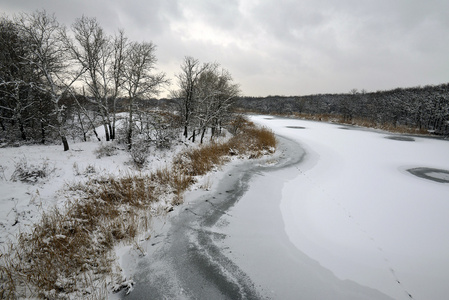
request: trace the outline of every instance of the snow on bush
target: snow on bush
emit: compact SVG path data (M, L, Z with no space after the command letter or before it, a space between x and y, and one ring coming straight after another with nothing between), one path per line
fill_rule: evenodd
M117 153L117 147L115 143L114 142L111 142L107 143L101 143L97 149L93 152L95 153L97 158L107 157L116 155Z
M130 153L132 160L136 167L141 168L143 168L147 161L147 159L149 155L149 150L150 148L148 142L143 138L136 138L138 139L134 139L132 147L130 151Z
M11 181L19 181L27 183L35 183L40 179L48 177L55 170L54 167L50 166L48 159L43 160L40 164L32 164L28 163L26 157L22 157L19 161L15 163L15 169L11 177Z

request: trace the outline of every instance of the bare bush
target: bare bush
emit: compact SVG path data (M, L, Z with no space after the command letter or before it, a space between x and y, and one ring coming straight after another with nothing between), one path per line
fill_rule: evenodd
M249 120L243 116L244 115L239 114L231 121L227 127L230 133L234 135L239 134L241 130L248 126L249 122Z
M34 165L36 164L29 164L26 157L22 157L19 161L15 163L15 169L11 177L11 181L19 181L27 183L35 183L40 179L48 177L56 169L50 165L48 159L43 160L40 164Z
M153 120L151 124L153 129L153 139L155 143L157 148L163 148L167 149L171 148L173 143L179 135L180 121L180 117L168 112L156 112L152 114Z
M97 173L96 167L90 164L83 170L80 170L80 169L77 163L75 162L73 165L73 169L75 177L76 176L82 176L80 175L87 176L92 175Z
M179 117L171 113L162 111L146 111L142 110L138 112L137 117L134 121L135 132L138 132L140 136L144 136L147 141L158 148L168 149L171 148L172 144L179 136L179 132L180 124Z
M148 143L145 139L141 138L137 138L139 139L134 139L133 143L133 147L130 149L130 153L133 163L137 166L135 167L142 168L146 164L149 153L149 147Z
M107 142L109 143L101 143L97 149L93 152L95 153L97 158L100 158L109 156L113 156L117 154L117 149L116 144L112 142Z

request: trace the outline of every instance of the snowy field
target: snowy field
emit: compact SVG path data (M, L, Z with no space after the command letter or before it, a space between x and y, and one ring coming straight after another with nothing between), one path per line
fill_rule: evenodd
M118 145L114 143L99 142L93 139L87 142L70 143L70 151L63 152L62 145L33 145L17 147L10 147L0 148L0 247L5 247L9 241L14 242L20 232L29 231L34 223L39 220L42 213L55 206L62 208L66 205L67 201L71 199L66 190L71 185L103 176L114 176L118 177L130 174L144 174L166 166L170 164L175 154L187 147L182 143L176 143L171 151L152 150L145 167L139 170L134 165L128 152L124 150L122 145ZM26 164L30 170L37 169L42 169L45 164L49 176L38 179L34 182L23 182L12 178L16 167L21 164ZM97 151L106 145L111 145L118 149L112 156L98 157ZM103 133L100 127L97 132ZM104 135L99 135L104 141Z
M320 286L313 287L313 279L304 273L304 278L291 278L293 263L285 263L285 268L275 275L269 273L278 271L286 255L292 255L295 267L317 269L323 267L329 270L339 279L348 280L381 292L395 299L447 299L449 292L449 185L449 141L419 137L405 137L382 132L324 123L264 116L252 116L252 120L271 129L277 134L297 142L305 151L304 159L298 165L267 174L263 173L251 180L249 192L228 212L232 216L222 221L228 225L215 229L229 234L228 244L233 259L240 262L242 269L248 273L257 285L265 286L274 298L290 295L275 290L276 286L294 287L307 283L309 295L304 294L305 298L315 299L314 295L323 295ZM262 248L280 240L278 227L282 228L298 252L291 249L269 250L253 247L249 241L243 248L238 246L240 236L252 231L250 239ZM425 174L427 178L419 177L406 170L414 168L431 168ZM273 198L279 198L278 207L264 203ZM269 267L262 275L257 262L265 263ZM259 225L274 229L272 233L260 232ZM304 255L320 264L305 263ZM259 232L264 239L272 239L267 242L257 241ZM265 250L270 257L260 257ZM320 285L326 282L320 274ZM283 257L275 252L284 251ZM275 217L280 209L280 219ZM240 220L233 224L233 219Z

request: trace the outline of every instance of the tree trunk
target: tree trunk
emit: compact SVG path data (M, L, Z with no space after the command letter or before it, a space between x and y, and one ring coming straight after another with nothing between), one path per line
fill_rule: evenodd
M110 131L111 131L111 139L114 140L115 140L116 136L116 99L114 96L113 103L113 110L112 123L112 127Z
M184 133L183 134L186 139L188 135L188 127L186 124L184 128Z
M116 130L115 125L115 121L114 119L111 131L111 139L114 140L116 139Z
M191 132L193 132L191 138L190 136L189 140L192 139L193 144L195 141L196 129L195 129Z
M106 123L105 121L103 124L105 132L105 137L106 141L110 141L110 136L107 124Z
M113 131L112 127L110 123L108 123L108 127L110 135L110 139L113 140L115 139L115 133Z
M131 101L129 111L129 117L128 130L127 139L128 145L128 149L131 150L132 146L132 137L133 131L132 110L132 100L129 101Z
M203 129L201 136L200 143L202 144L203 143L203 139L206 131L206 127L204 128Z
M61 109L59 108L58 101L53 99L53 103L56 113L57 111L56 118L56 122L58 130L58 132L61 138L63 144L64 150L64 151L68 151L69 149L69 147L65 132L64 128L63 127L63 119Z
M86 130L85 131L84 126L82 120L81 115L79 111L77 111L79 123L80 123L80 126L83 133L83 140L86 142L87 141Z
M26 141L27 138L25 133L24 126L21 120L19 118L19 126L21 134L21 136L22 140Z
M69 149L69 147L67 139L65 135L61 135L62 143L63 143L64 151L68 151Z
M96 127L93 127L93 131L98 141L101 141L101 139L100 139L98 134L95 128Z
M45 144L45 127L43 122L41 120L41 143L44 144Z

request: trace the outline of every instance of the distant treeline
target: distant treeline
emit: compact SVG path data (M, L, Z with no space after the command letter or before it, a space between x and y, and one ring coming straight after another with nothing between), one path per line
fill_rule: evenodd
M353 90L345 94L320 94L305 96L279 96L257 97L240 97L236 103L236 109L243 111L248 111L267 114L296 115L317 119L323 118L327 119L331 118L344 123L351 123L383 128L407 127L420 132L429 132L441 135L449 136L449 84L440 84L442 85L407 88L401 88L385 91L369 92Z

